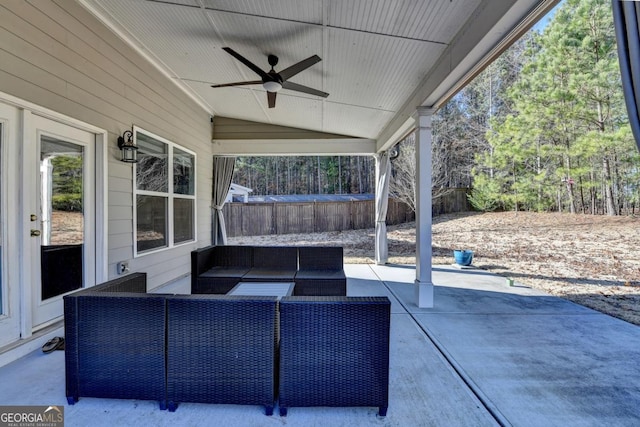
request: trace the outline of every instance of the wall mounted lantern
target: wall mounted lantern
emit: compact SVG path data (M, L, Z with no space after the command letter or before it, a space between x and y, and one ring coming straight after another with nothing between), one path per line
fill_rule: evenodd
M121 151L121 161L129 163L137 163L136 153L139 148L133 144L133 135L132 131L126 130L122 136L118 137L118 147Z

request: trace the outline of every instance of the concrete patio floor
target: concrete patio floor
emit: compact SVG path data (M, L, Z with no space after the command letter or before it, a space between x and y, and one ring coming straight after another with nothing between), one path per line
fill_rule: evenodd
M420 309L415 305L413 294L414 266L346 265L349 295L387 295L392 302L389 412L385 418L376 417L377 408L290 408L288 417L264 416L262 407L182 403L175 413L159 410L156 402L83 398L75 405L68 407L64 393L64 353L59 351L46 355L36 351L0 369L0 405L65 405L65 426L200 426L219 425L227 427L242 426L470 426L635 426L640 425L640 327L523 286L506 286L504 278L481 270L434 267L435 309Z

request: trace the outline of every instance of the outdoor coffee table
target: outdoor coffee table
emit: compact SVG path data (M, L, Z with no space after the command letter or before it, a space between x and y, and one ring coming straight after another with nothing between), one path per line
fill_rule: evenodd
M226 295L238 295L261 296L277 296L279 298L292 295L295 283L291 282L240 282L229 291Z

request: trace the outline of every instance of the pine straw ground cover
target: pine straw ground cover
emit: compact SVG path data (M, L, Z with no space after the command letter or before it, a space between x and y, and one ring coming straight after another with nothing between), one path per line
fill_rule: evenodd
M632 216L617 217L519 212L500 213L470 213L443 215L433 218L433 265L453 264L452 249L469 249L474 251L473 266L515 279L518 283L536 288L640 326L640 218ZM345 248L345 263L372 263L374 258L374 229L338 232L230 238L228 244L287 245L341 245ZM390 263L415 264L415 223L388 227Z

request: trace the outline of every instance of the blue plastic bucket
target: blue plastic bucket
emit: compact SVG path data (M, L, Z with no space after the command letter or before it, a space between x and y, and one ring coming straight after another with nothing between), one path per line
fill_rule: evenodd
M461 266L467 266L471 265L473 258L473 251L469 250L454 250L454 257L456 264L457 264Z

